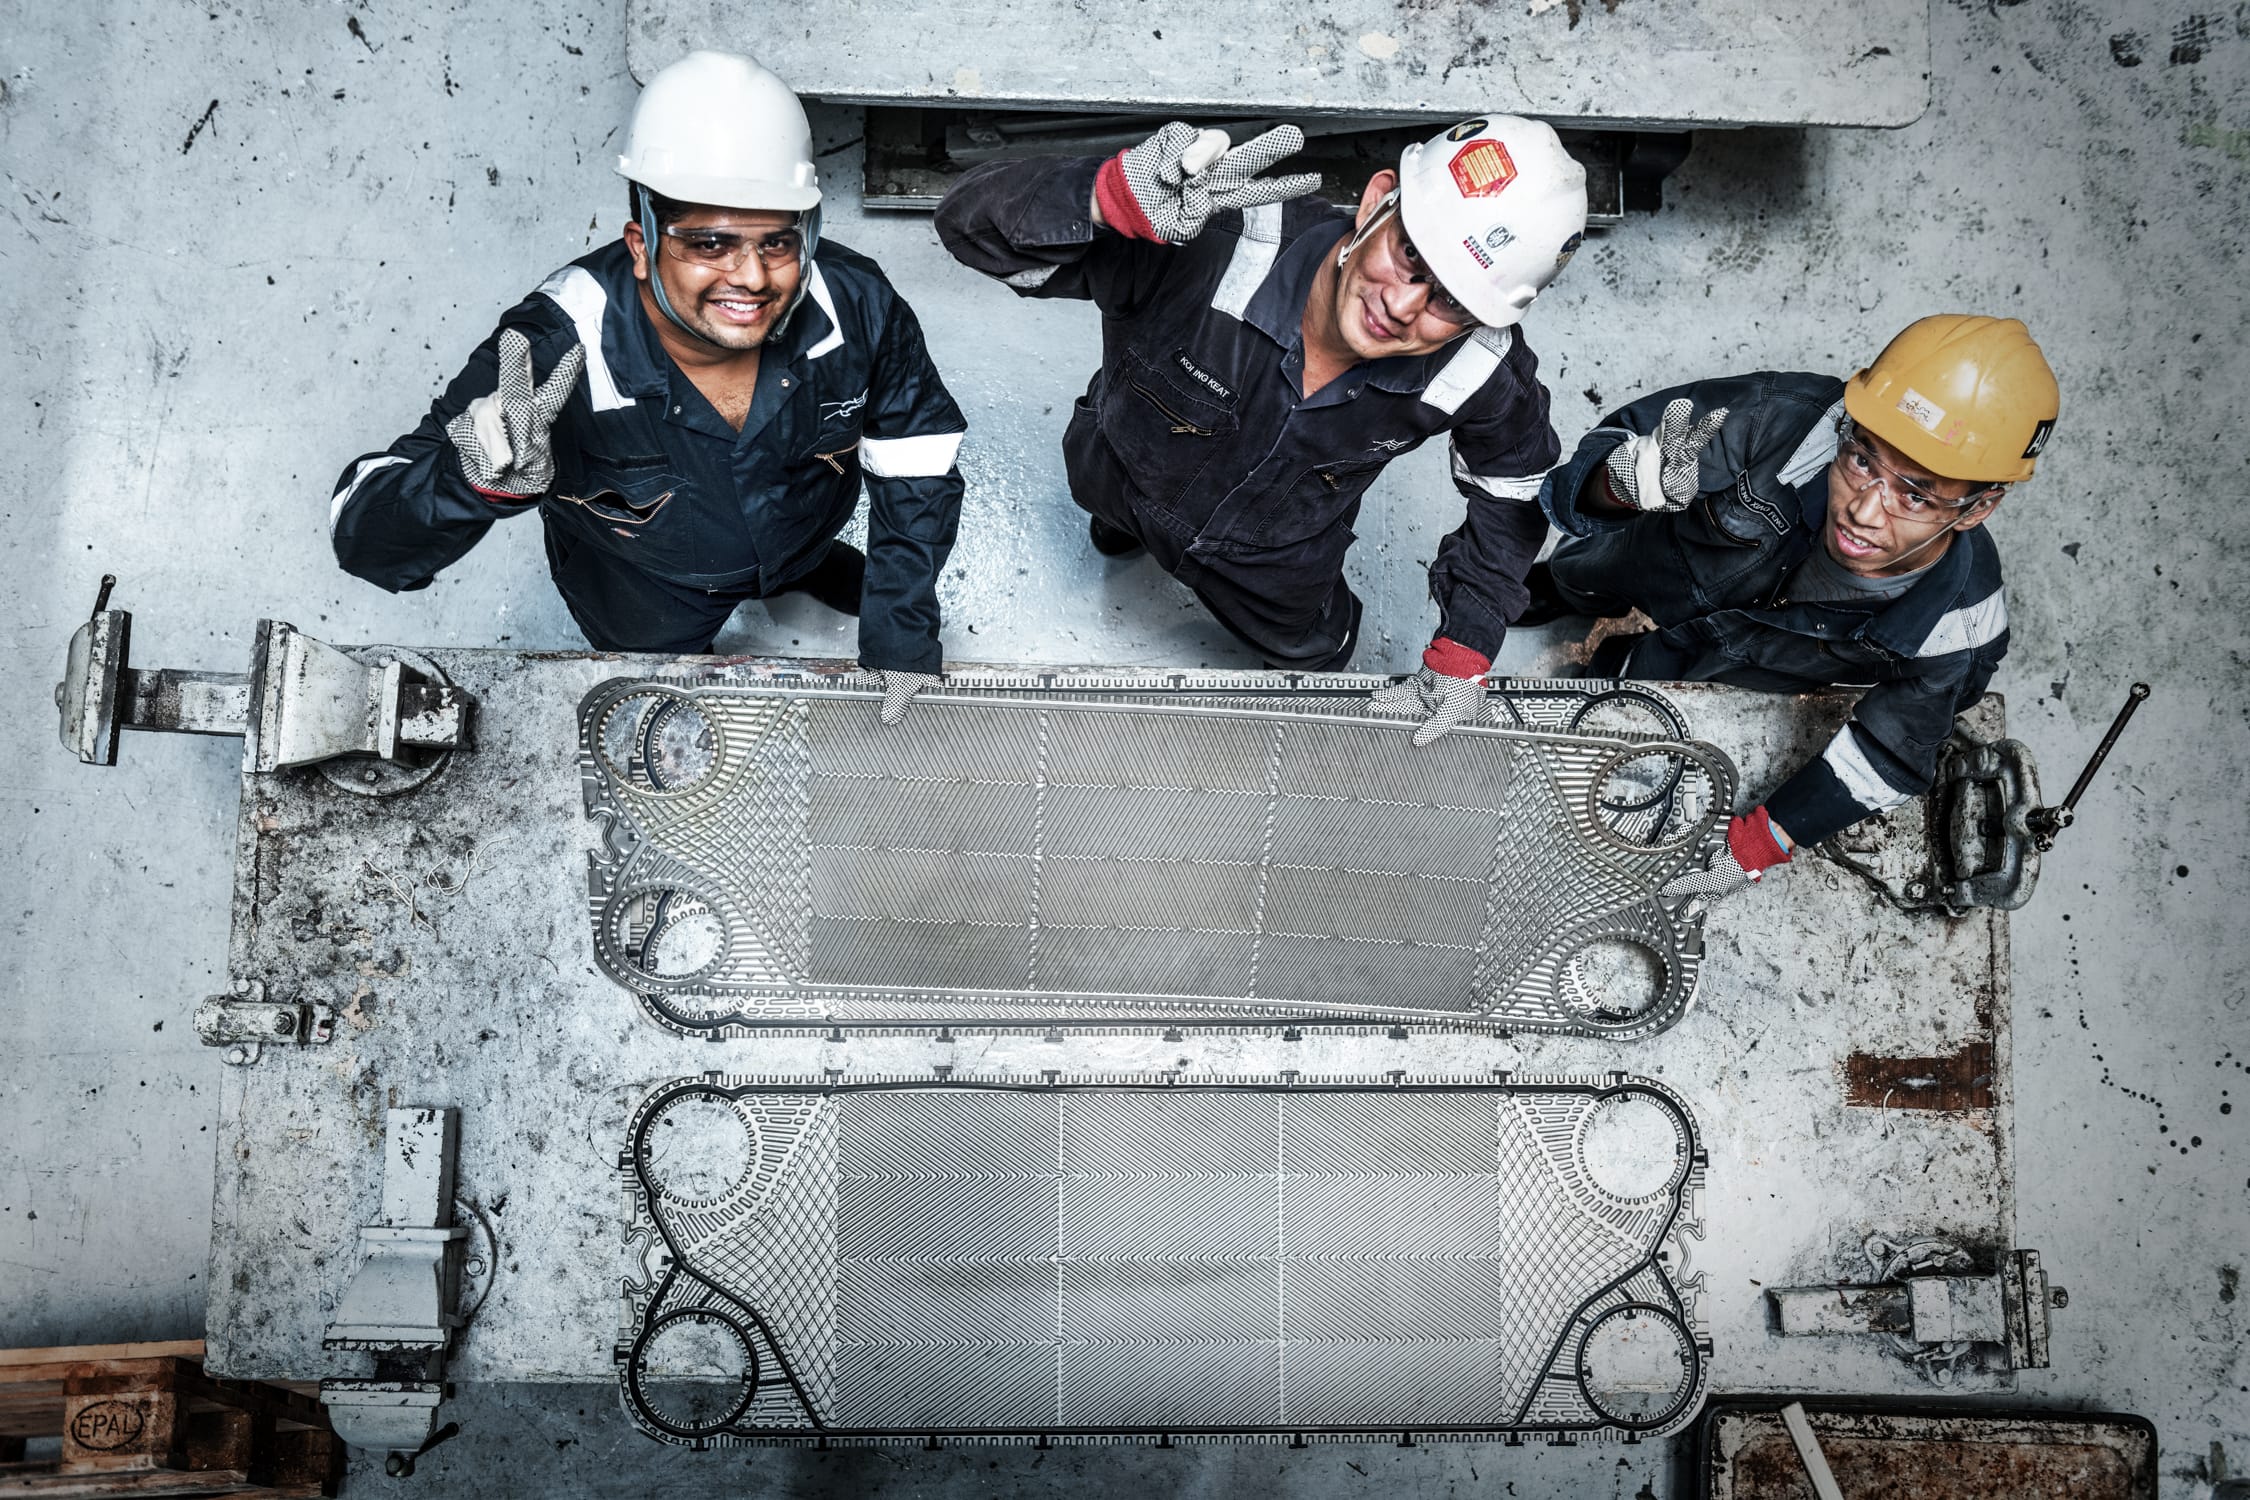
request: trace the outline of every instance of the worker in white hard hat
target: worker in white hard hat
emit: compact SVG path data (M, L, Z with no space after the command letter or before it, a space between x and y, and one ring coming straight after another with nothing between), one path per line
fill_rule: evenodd
M1521 580L1546 536L1536 493L1560 449L1520 319L1579 246L1588 213L1584 173L1546 124L1497 115L1462 122L1412 146L1368 183L1353 212L1311 196L1317 175L1257 176L1303 145L1295 126L1279 126L1232 150L1225 135L1176 122L1115 157L997 162L966 172L938 209L939 236L957 258L1028 296L1091 299L1104 314L1103 360L1063 434L1064 468L1097 550L1119 557L1143 548L1271 666L1337 670L1352 659L1362 610L1342 571L1364 493L1389 461L1435 436L1450 440L1453 481L1468 504L1462 525L1438 545L1429 580L1439 619L1421 673L1378 694L1379 708L1420 718L1418 744L1481 712L1489 663L1526 598Z
M955 461L966 423L929 359L915 315L873 262L820 235L821 196L806 113L785 83L747 57L698 51L652 77L636 105L616 168L629 181L631 213L620 238L556 272L507 314L411 434L347 467L331 499L332 542L345 569L392 591L424 587L503 517L538 511L553 580L589 643L603 650L704 653L739 602L800 590L859 620L861 665L881 675L887 722L942 671L936 582L955 538L963 487ZM868 499L866 553L838 540L865 488Z
M1806 848L1927 790L1956 716L1977 702L2009 646L2009 625L1998 550L1984 526L2013 487L2029 480L2059 418L2059 385L2040 348L2018 319L1948 312L1917 319L1848 380L1823 372L1766 372L1700 380L1644 396L1608 415L1552 475L1541 502L1563 535L1550 562L1531 573L1535 619L1643 614L1653 629L1607 636L1588 666L1594 676L1710 681L1794 694L1843 684L1867 688L1829 743L1729 826L1726 847L1667 888L1673 897L1718 900L1760 881Z

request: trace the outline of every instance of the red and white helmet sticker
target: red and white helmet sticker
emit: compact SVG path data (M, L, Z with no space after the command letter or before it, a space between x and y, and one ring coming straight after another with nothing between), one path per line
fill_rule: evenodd
M1450 171L1462 195L1470 198L1494 196L1504 190L1517 175L1515 166L1503 145L1498 140L1479 140L1468 145L1454 155L1449 164Z

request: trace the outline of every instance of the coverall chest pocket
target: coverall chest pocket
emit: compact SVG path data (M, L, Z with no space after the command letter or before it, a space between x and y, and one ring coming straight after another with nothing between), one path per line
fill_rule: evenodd
M792 465L798 476L818 484L849 478L856 482L859 476L861 433L857 422L845 427L835 427L816 433Z
M1102 434L1124 467L1131 484L1150 502L1169 509L1210 464L1240 426L1234 410L1205 393L1196 393L1129 349L1105 381L1098 412Z
M575 484L558 485L554 498L564 503L580 506L621 534L631 535L656 518L685 487L685 480L672 468L670 460L662 455L613 457L585 454Z

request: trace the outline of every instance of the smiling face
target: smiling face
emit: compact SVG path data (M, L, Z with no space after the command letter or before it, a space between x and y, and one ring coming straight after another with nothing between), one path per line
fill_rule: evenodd
M1861 428L1848 437L1828 471L1828 504L1822 542L1829 557L1849 572L1867 577L1889 576L1931 565L1950 547L1953 533L1981 525L2000 501L1992 486L1942 478L1915 464L1888 443ZM1974 493L1983 497L1954 509L1941 502L1961 500ZM1916 492L1940 502L1927 504Z
M1383 221L1370 232L1338 273L1334 305L1334 337L1358 360L1428 354L1465 334L1474 323L1437 287L1407 240L1394 204L1386 209L1382 200L1398 185L1395 172L1377 172L1363 194L1355 235L1382 215ZM1453 312L1453 321L1441 316L1432 305Z
M760 348L794 300L802 278L802 267L795 254L759 254L751 247L778 249L780 240L797 233L797 216L780 212L695 206L660 232L661 246L653 261L673 310L710 348L697 349L662 315L648 286L651 256L638 222L628 222L624 230L645 311L675 358L698 363L726 357L715 352L743 353ZM697 258L696 230L710 231L714 246L737 245L740 249L709 262Z

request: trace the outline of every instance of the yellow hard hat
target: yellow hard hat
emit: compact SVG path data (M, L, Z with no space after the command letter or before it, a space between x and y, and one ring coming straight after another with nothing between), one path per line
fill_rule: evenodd
M1920 319L1895 336L1871 364L1847 381L1843 403L1856 426L1887 441L1915 464L1942 478L1985 483L2014 483L2029 479L2059 413L2059 388L2050 367L2022 321L1963 314L1939 314Z

